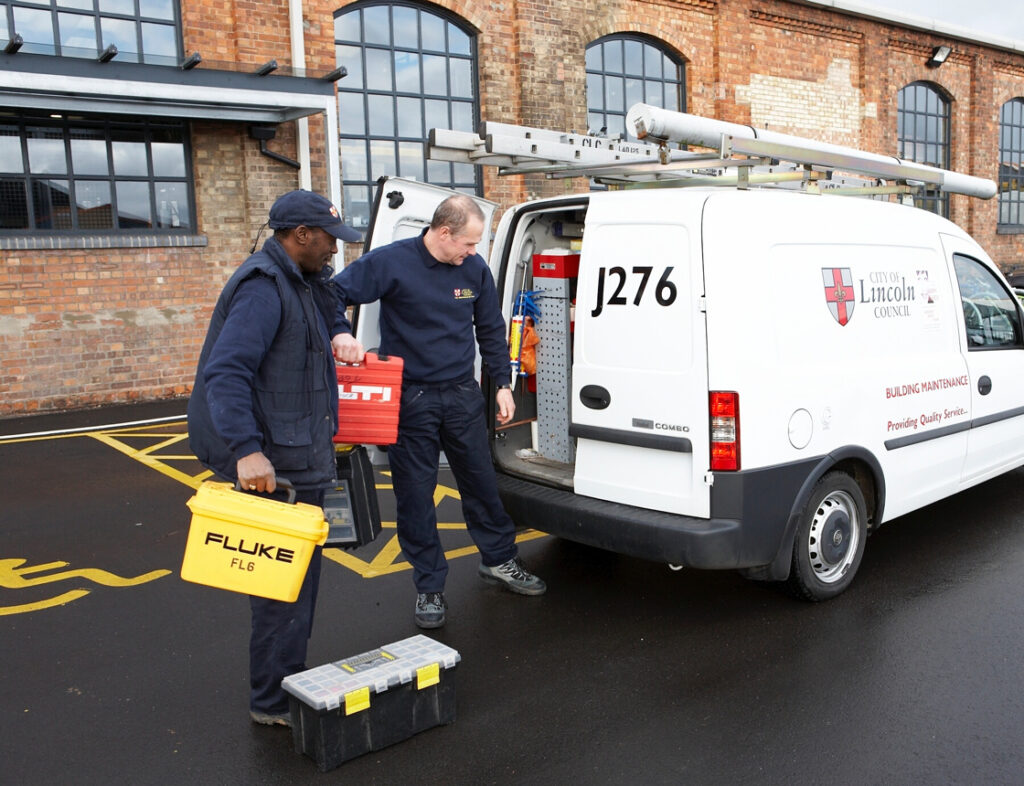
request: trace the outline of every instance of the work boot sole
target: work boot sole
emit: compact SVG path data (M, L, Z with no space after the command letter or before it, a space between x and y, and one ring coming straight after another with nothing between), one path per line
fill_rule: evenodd
M291 727L291 719L290 715L275 715L250 711L250 716L252 721L257 724L268 726L272 726Z
M489 584L498 585L514 593L530 596L543 595L546 591L546 585L536 586L532 587L518 586L504 581L491 575L480 572L478 574L483 581Z
M425 620L415 617L415 624L422 629L434 629L442 627L445 625L445 620L443 617L438 620Z

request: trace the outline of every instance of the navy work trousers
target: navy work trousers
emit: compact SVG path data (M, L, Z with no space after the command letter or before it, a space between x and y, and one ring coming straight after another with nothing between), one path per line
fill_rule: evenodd
M478 384L470 378L466 381L431 385L407 384L403 386L397 443L387 449L397 506L397 534L404 554L413 567L413 577L418 593L443 592L448 568L438 531L434 495L437 482L440 450L444 451L460 492L464 517L468 531L481 554L481 562L487 566L500 565L516 555L515 526L500 502L488 441L484 397Z
M311 634L321 569L321 547L315 547L296 602L289 603L250 595L252 622L250 645L250 710L267 714L283 714L288 712L288 695L281 687L282 678L306 669L305 661L308 641ZM296 491L296 501L322 506L324 490Z

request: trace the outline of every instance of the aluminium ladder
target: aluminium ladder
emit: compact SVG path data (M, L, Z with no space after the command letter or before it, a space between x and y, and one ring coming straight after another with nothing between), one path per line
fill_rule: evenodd
M588 177L604 184L647 187L674 186L788 186L821 193L872 195L910 194L925 188L988 199L997 193L996 183L990 180L874 153L636 103L627 114L626 121L640 142L491 122L483 123L478 133L431 129L427 145L428 159L497 166L500 174L542 174L549 178ZM695 145L707 150L695 151L669 148L668 144ZM847 173L848 177L835 177L836 172Z

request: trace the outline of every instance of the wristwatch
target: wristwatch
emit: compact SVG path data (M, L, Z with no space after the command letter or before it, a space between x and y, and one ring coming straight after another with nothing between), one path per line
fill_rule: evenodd
M507 384L501 384L503 385L499 385L497 389L500 390L510 390L511 385Z

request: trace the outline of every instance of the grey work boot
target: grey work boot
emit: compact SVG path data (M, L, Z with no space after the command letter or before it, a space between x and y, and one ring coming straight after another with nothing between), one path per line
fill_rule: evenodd
M546 590L545 582L525 569L519 557L515 557L500 565L491 567L480 564L478 572L481 578L489 583L502 585L513 592L526 595L542 595Z
M439 592L419 593L417 597L414 616L416 625L421 628L430 629L442 627L445 623L445 610L447 606L443 593Z
M250 716L253 722L262 725L291 727L291 718L289 713L277 714L273 714L263 713L252 710Z

